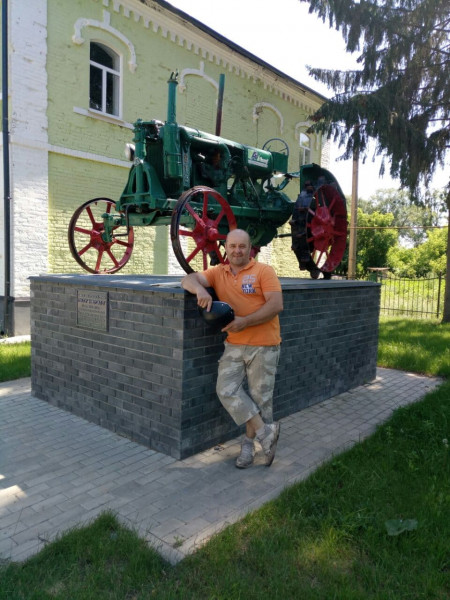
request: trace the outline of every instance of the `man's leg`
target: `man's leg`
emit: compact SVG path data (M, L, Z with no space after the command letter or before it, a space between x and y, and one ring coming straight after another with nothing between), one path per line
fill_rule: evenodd
M226 344L224 352L219 362L219 369L216 390L220 400L235 422L239 425L246 423L246 434L243 439L241 447L241 453L236 462L236 467L245 468L252 464L255 451L253 441L256 436L265 453L267 467L272 464L279 435L280 425L272 423L272 399L277 365L279 358L279 347L255 347L231 345ZM251 397L243 390L243 382L247 374L248 381Z
M252 347L247 365L247 376L249 393L252 399L259 408L262 419L265 423L273 423L273 394L275 383L276 374L280 353L280 346L268 346L266 347Z
M224 352L219 362L218 376L216 387L216 391L219 398L224 407L233 419L237 425L242 425L259 414L259 408L243 388L243 384L246 374L245 356L246 350L246 346L226 344Z
M279 423L273 423L273 394L276 372L279 360L280 352L280 346L253 348L252 359L247 362L247 376L250 395L260 409L261 416L258 421L255 417L247 423L247 430L254 430L256 436L262 447L266 457L266 466L270 466L273 462L280 431L280 427Z
M220 360L216 390L220 401L233 419L239 425L246 423L246 435L243 436L240 455L236 458L236 467L243 469L252 465L255 453L254 441L256 430L265 424L260 417L258 408L242 387L246 375L245 356L245 346L234 346L226 344L224 352Z

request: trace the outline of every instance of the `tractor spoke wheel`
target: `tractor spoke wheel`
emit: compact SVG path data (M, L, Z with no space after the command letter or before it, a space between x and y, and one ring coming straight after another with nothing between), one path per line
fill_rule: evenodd
M347 228L347 214L345 200L334 186L324 184L314 194L313 199L309 207L306 223L306 238L311 259L327 279L340 263L346 248Z
M235 218L231 208L227 201L214 189L204 186L197 186L188 190L181 195L172 214L171 227L171 239L173 249L179 263L185 272L189 273L204 270L213 265L227 262L224 244L228 231L235 229L237 226Z
M69 224L68 233L69 246L73 257L84 270L96 274L105 274L114 273L121 269L128 261L132 253L134 242L134 232L130 227L128 233L125 226L118 226L113 228L112 242L105 242L102 236L105 230L103 219L103 214L110 214L115 207L115 202L107 198L96 198L86 202L77 209L73 215Z

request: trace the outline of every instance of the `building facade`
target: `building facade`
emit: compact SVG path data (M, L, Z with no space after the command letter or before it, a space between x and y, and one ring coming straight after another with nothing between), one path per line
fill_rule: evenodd
M268 138L283 138L290 148L289 171L296 171L301 163L320 162L324 152L321 138L307 134L308 118L324 101L323 97L269 65L162 0L8 0L8 73L10 205L10 307L3 298L0 314L0 330L16 335L29 332L29 276L47 273L74 273L82 271L70 254L67 238L68 224L75 209L90 198L107 197L117 201L125 185L130 164L124 156L125 144L133 141L133 124L138 118L166 120L167 108L167 81L173 71L178 70L177 122L213 134L215 129L220 75L225 74L221 135L227 139L260 148ZM133 254L125 268L125 273L170 274L182 272L173 254L167 227L149 227L136 230ZM298 265L287 238L278 238L262 251L262 259L272 264L280 276L298 275ZM4 294L6 273L4 256L5 222L2 203L0 241L0 295ZM293 200L298 194L298 183L292 182L285 191Z

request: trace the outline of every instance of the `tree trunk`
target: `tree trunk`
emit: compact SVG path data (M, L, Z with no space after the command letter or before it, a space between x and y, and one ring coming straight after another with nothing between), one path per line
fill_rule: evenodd
M446 270L445 283L444 308L442 323L450 323L450 193L447 196L447 206L449 211L448 220L447 250Z

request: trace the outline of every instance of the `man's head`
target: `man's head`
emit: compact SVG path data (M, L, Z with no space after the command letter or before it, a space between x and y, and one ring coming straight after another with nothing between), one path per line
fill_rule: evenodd
M250 237L246 231L240 229L236 229L229 232L226 239L225 246L226 251L229 262L233 267L241 268L247 265L250 260L251 244Z

